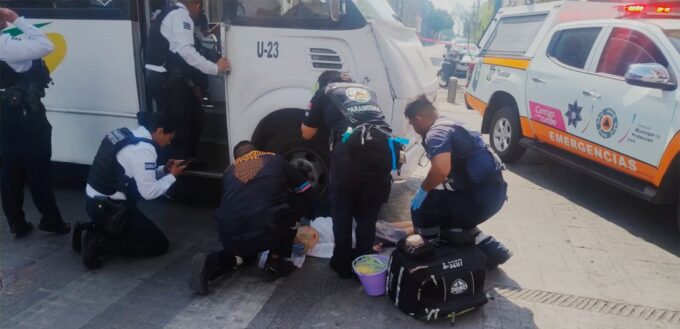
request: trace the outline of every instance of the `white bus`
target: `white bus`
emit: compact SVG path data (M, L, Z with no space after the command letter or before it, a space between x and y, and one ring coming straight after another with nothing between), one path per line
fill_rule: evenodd
M368 84L378 93L380 104L397 135L411 137L412 144L407 148L407 165L401 175L408 175L420 155L413 133L402 113L408 99L421 93L435 94L437 83L434 69L414 31L401 23L385 0L204 0L204 9L220 50L230 59L233 69L229 76L210 77L210 90L205 107L205 121L197 158L208 164L192 174L207 177L220 177L229 162L230 146L241 140L250 139L260 148L279 152L305 171L315 186L322 188L326 185L328 165L327 137L321 136L309 143L301 139L299 127L318 75L325 70L332 69L347 72L359 82ZM46 32L57 48L46 58L54 83L48 90L44 100L53 129L53 160L58 163L89 165L104 134L114 128L136 126L136 114L149 108L144 89L143 50L151 13L172 1L162 0L0 0L0 5L13 9ZM17 33L10 28L3 33Z

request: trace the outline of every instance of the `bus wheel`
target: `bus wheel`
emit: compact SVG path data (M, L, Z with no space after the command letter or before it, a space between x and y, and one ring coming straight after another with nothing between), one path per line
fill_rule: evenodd
M267 145L267 150L274 152L282 156L294 166L300 170L310 182L315 191L320 195L323 204L322 208L327 208L329 173L330 161L326 145L316 140L308 141L303 139L298 129L284 131L278 135Z
M510 163L519 159L525 151L525 148L518 144L521 137L521 130L517 108L513 105L505 105L498 110L492 118L490 136L490 146L504 162Z

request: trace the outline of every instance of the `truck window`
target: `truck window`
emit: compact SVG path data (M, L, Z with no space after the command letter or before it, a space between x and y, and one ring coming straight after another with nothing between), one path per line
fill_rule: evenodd
M524 55L534 40L537 34L545 21L547 14L511 17L505 17L500 20L495 30L493 35L484 50L486 53L495 53L513 55Z
M640 32L622 28L614 28L611 33L601 56L596 72L600 73L604 73L616 76L624 76L628 68L631 64L646 63L658 63L668 68L668 62L653 41Z
M561 63L568 66L580 69L584 68L589 55L602 28L597 27L595 28L579 28L562 30L557 32L553 37L548 48L548 55Z
M243 17L261 17L311 19L330 19L329 1L313 0L249 0L247 1L240 1L241 7L237 15Z

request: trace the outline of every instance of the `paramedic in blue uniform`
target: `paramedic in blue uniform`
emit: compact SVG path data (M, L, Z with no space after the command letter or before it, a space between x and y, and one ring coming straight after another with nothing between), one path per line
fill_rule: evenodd
M346 118L327 93L328 87L336 83L353 83L352 78L337 71L325 71L318 79L318 90L310 101L309 108L303 120L301 131L304 139L311 140L316 136L319 129L330 129L331 139L331 157L329 191L335 246L329 266L342 278L351 278L353 275L351 263L353 259L359 256L372 253L376 230L375 226L381 205L387 201L391 185L391 176L389 171L377 171L369 169L351 154L348 143L342 143L342 136L353 124ZM361 111L359 120L390 129L385 122L383 114L379 111ZM352 248L352 236L353 220L356 220L356 247ZM371 99L360 106L370 106L379 109L376 99ZM346 97L346 89L339 88L332 91L338 93L340 98Z
M0 35L0 137L2 161L1 190L3 211L9 222L10 230L18 239L33 230L33 225L26 220L23 209L24 183L28 183L33 200L42 217L38 226L40 230L62 234L69 232L71 226L63 221L51 187L49 170L52 152L51 145L51 134L52 128L46 117L45 108L41 101L49 80L49 74L41 58L52 52L53 45L46 35L10 9L0 7L0 30L4 29L11 23L23 33L17 39L7 34Z
M506 201L507 186L502 175L503 165L481 138L479 133L469 131L454 121L441 117L432 103L423 94L407 105L405 115L415 130L423 139L423 145L431 162L431 168L412 201L412 218L416 233L430 239L438 237L442 231L452 229L456 230L463 229L474 235L476 244L487 256L487 268L492 269L505 262L511 257L512 253L494 238L482 232L476 227L498 212Z
M192 17L200 18L202 10L202 0L180 0L174 5L157 12L152 18L145 49L145 60L147 95L154 99L158 111L168 112L177 123L182 123L178 126L177 137L170 153L177 158L195 157L201 132L202 109L201 104L194 91L195 86L192 82L193 68L204 74L215 75L229 71L231 67L229 61L225 58L218 59L216 63L205 58L196 50L194 31L194 21Z
M81 247L83 264L90 269L98 268L103 264L100 255L121 255L139 257L146 257L160 255L166 252L169 246L169 242L161 230L137 208L137 201L155 199L163 195L176 181L176 177L182 174L185 168L181 161L171 160L164 166L156 166L157 156L156 149L162 149L171 144L175 134L175 126L167 114L155 113L146 123L133 130L126 128L119 128L107 134L101 143L88 175L86 190L86 210L92 222L90 225L78 225L72 234L75 242L80 237L81 244L73 244L77 251ZM120 225L115 229L111 227L116 215Z
M195 254L193 262L193 272L189 286L196 292L207 293L208 283L223 274L232 271L238 266L255 258L259 252L270 250L264 268L265 278L270 280L289 275L296 267L284 258L291 257L293 242L297 232L299 221L304 217L311 218L317 197L310 184L300 171L279 155L260 151L249 141L243 141L235 145L233 153L235 161L226 171L223 177L223 193L220 206L214 214L218 224L219 238L224 250L217 252Z

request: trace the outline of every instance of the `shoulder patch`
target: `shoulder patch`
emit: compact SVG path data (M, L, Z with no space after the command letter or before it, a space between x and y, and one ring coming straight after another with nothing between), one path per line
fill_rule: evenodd
M191 30L191 24L188 22L183 22L183 25L184 29L189 30Z
M157 168L157 164L154 162L145 162L145 170L156 170Z

